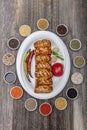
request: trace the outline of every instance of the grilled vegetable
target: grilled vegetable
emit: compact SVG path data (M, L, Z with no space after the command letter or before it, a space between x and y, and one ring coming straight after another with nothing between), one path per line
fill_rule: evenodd
M54 54L51 58L51 62L54 63L57 61L57 58Z
M55 63L52 67L52 72L54 76L62 76L63 74L63 64L59 63Z
M55 47L54 47L52 51L52 52L56 52L56 54L59 50L59 48Z
M53 51L52 54L56 56L58 58L62 60L64 60L64 58L60 56L57 52Z
M34 50L32 51L31 51L27 59L27 65L28 69L28 73L32 78L31 71L31 62L34 54Z
M24 69L26 76L29 80L30 81L28 74L28 70L27 63L27 59L30 53L30 50L25 54L23 63Z

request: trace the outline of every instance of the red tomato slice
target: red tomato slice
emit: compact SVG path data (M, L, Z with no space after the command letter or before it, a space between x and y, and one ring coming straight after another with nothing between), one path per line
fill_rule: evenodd
M63 74L63 65L60 63L55 63L52 67L52 72L54 76L62 76Z

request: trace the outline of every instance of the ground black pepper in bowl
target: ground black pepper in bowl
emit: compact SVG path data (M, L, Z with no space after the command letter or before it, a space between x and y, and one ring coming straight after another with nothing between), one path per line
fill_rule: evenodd
M76 99L78 96L78 92L76 88L68 88L66 92L67 97L72 100Z
M68 32L68 27L67 26L63 24L59 24L56 29L57 34L60 36L65 36Z
M19 48L20 44L19 40L17 38L13 37L14 38L9 39L7 43L7 45L11 50L15 50Z

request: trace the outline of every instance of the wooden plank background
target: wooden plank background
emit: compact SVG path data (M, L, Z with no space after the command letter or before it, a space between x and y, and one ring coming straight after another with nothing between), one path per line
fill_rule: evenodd
M47 117L42 117L39 113L38 108L36 111L32 112L28 112L24 107L24 103L26 99L30 97L25 91L23 97L19 100L12 100L9 93L12 86L16 85L20 85L18 78L16 83L11 85L8 85L4 83L3 78L4 75L8 70L16 72L16 68L15 63L13 66L9 67L4 66L2 62L2 57L6 52L10 52L14 54L15 56L17 55L17 51L11 51L11 50L7 48L7 41L10 37L15 36L22 42L25 39L20 36L18 31L19 27L23 24L28 24L32 27L32 32L38 30L36 24L36 23L38 19L43 17L48 19L50 23L49 29L47 30L54 32L55 34L56 25L60 23L62 23L66 24L69 28L69 33L66 37L62 38L68 48L71 58L71 63L73 58L73 57L77 55L83 55L87 60L87 0L0 0L0 130L87 130L87 78L86 80L87 74L87 64L84 68L80 69L76 69L72 64L71 69L71 74L76 71L78 71L82 73L84 77L84 81L82 85L80 85L76 86L71 83L70 78L65 88L59 95L54 98L50 100L45 100L52 104L53 108L53 111L51 115ZM62 96L66 98L65 92L68 87L75 87L78 89L79 93L79 98L73 102L68 100L68 106L66 110L62 111L58 111L54 106L54 102L56 98L57 97ZM80 51L76 52L72 52L69 48L69 43L72 38L78 38L81 40L82 44L82 48ZM45 101L41 100L37 100L39 105Z

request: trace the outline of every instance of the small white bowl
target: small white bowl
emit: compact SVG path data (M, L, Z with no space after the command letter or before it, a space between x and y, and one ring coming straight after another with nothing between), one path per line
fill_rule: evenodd
M56 33L60 36L62 37L67 35L69 31L67 26L64 24L61 24L57 25L56 29ZM67 33L63 34L58 33L57 28L62 25L65 26L67 31L65 32Z
M19 39L15 37L11 37L7 42L7 45L9 49L13 50L13 51L18 49L20 45L20 43ZM15 48L10 47L9 45L9 41L13 39L16 39L18 42L18 46Z
M79 39L75 39L75 38L70 41L70 46L71 50L76 51L80 50L82 45L80 40ZM74 40L78 41L80 43L80 47L77 49L73 49L71 46L72 41L74 41Z
M71 76L71 80L73 84L77 85L82 84L83 80L83 75L79 72L74 72ZM79 78L79 81L78 80L77 78ZM79 74L79 77L78 76Z
M22 25L21 25L19 29L19 32L21 36L26 37L30 35L31 31L31 27L28 25L24 25L26 24ZM28 35L24 35L20 33L20 29L24 26L27 26L30 30L30 31Z
M86 64L85 59L83 56L79 55L75 57L74 56L73 63L76 68L83 68L85 65ZM84 61L84 64L81 66L80 67L75 64L75 59L79 57L82 57Z
M55 102L55 106L58 110L62 110L66 109L67 105L67 101L64 97L60 97L56 99ZM59 99L62 98L64 101L65 99L66 105L65 107L61 109L56 107L56 101Z
M25 101L25 105L24 105L26 109L26 110L31 111L32 111L36 110L37 106L37 102L36 99L32 98L30 98ZM30 101L28 100L33 100L36 104L34 108L31 110L29 110L26 106L27 101Z
M49 26L49 23L47 19L43 18L42 18L37 21L37 25L38 29L42 30L46 30ZM45 28L44 29L40 28L38 24L40 20L45 20L47 22L48 26Z
M16 82L16 74L14 72L10 71L9 70L6 74L5 72L4 79L5 83L8 84L12 84ZM5 76L10 73L14 75L14 81L12 82L11 83L6 81Z
M39 106L39 111L41 115L45 116L49 116L52 112L52 107L50 103L45 102L43 103ZM50 107L51 108L49 113L45 115L40 111L42 110L40 110L42 105L45 105L43 104L48 104Z
M9 66L13 65L15 62L15 56L11 53L7 53L2 57L2 61L4 65ZM13 56L13 62L9 64L7 64L4 62L4 58L7 54L8 56L8 54L12 56Z
M10 92L10 96L14 99L20 99L23 95L23 89L22 88L18 86L15 86L11 88ZM21 89L22 93L20 97L17 98L13 97L11 93L12 89L16 88L16 87Z
M66 95L68 99L73 100L77 99L79 94L78 95L78 90L76 88L72 87L68 88L66 91ZM70 98L67 94L67 93L69 89L75 89L77 93L77 96L74 98Z

